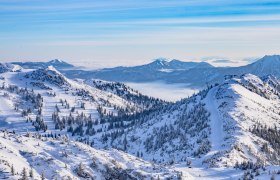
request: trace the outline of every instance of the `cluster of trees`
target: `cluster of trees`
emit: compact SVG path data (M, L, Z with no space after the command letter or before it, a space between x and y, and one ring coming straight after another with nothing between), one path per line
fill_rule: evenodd
M10 172L12 176L19 175L20 175L20 180L25 180L34 179L34 175L33 168L31 168L28 172L27 168L24 167L21 172L20 174L16 172L13 163L10 167ZM42 172L40 178L40 180L44 180L46 179L45 176L44 172Z
M134 126L138 126L157 116L158 114L159 116L159 111L166 109L166 106L168 105L162 105L161 107L157 106L153 108L148 109L141 112L127 113L118 113L118 115L116 116L109 115L105 116L101 116L101 121L100 119L101 124L108 123L110 128L107 129L120 128L126 128Z
M116 82L106 82L98 80L93 80L92 83L93 86L103 91L111 92L111 93L115 94L120 97L128 101L138 105L141 106L142 110L147 109L153 108L156 106L164 104L166 104L168 103L164 101L157 98L155 98L143 95L137 91L129 87L122 83Z
M94 120L91 115L92 114L87 115L83 112L79 113L79 111L75 112L75 107L70 108L70 104L65 100L60 100L61 105L62 106L55 105L55 111L52 115L52 119L55 125L55 129L64 130L62 129L67 129L68 132L72 133L73 136L76 135L82 136L87 135L92 136L97 132L101 132L103 127L99 128L95 128L93 127L103 122L95 118ZM70 110L69 115L63 116L59 116L61 106ZM81 106L81 108L84 108L84 104L82 101Z
M30 84L34 86L32 87L38 87L42 89L48 90L52 90L52 88L49 88L51 87L45 85L44 83L40 82L31 82Z
M42 117L43 116L37 115L35 121L32 122L32 124L35 128L36 131L44 130L42 131L46 132L48 128L48 127L46 123L44 121Z
M210 122L210 113L205 109L205 105L196 101L197 98L191 98L176 103L176 104L162 106L161 108L147 110L146 113L136 113L132 115L120 116L114 117L105 122L109 123L107 132L102 134L101 140L104 144L108 144L116 148L126 151L130 142L134 142L137 137L131 136L127 137L127 135L131 129L141 128L143 123L153 125L153 123L163 120L161 114L167 114L166 118L170 119L171 123L166 122L166 123L158 127L153 128L148 137L141 137L144 146L147 153L152 152L159 151L171 154L176 151L193 152L191 155L198 156L205 154L210 151L211 145L208 139L210 131L209 120ZM202 93L205 97L208 91L203 91ZM172 113L177 110L180 113ZM143 155L142 152L138 152L139 155Z
M102 143L107 143L109 139L110 146L111 145L113 145L114 141L118 138L124 135L125 130L128 130L134 127L138 127L145 122L146 122L160 114L160 110L165 110L166 106L164 104L161 109L158 107L153 108L146 110L142 112L137 112L130 114L126 114L115 116L100 117L100 124L104 125L105 128L102 129L104 133L102 134L101 139ZM96 131L99 132L101 131ZM120 148L123 149L125 148Z
M270 76L267 76L262 78L263 84L261 83L255 84L249 80L241 83L241 84L249 90L267 99L270 99L272 94L276 95L276 96L280 97L280 84L279 80L274 77Z
M5 90L11 93L14 93L21 96L24 101L31 103L32 106L30 108L34 109L38 109L43 106L43 99L40 93L36 94L33 90L29 90L26 88L21 88L15 85L9 85L6 87L4 83L1 87L1 90ZM19 106L19 104L16 104L15 107L16 110L18 110ZM26 106L29 105L25 103L24 105Z
M62 130L68 127L68 129L67 131L72 133L73 137L74 135L78 135L83 136L85 131L85 134L88 135L93 136L96 132L93 126L96 125L98 125L98 120L93 120L91 116L92 115L86 115L82 112L80 115L78 112L76 116L73 116L71 112L70 112L69 116L63 116L62 118L60 117L58 112L54 112L52 115L52 120L54 121L55 125L55 129L59 129ZM84 131L84 129L85 129L87 130Z
M42 95L39 93L35 93L32 88L32 90L28 90L27 88L21 88L17 86L13 85L8 85L7 87L3 84L1 88L2 90L6 90L11 93L15 93L20 96L21 96L21 100L25 102L19 102L14 104L15 108L17 111L21 108L22 109L21 113L23 117L26 117L27 121L28 122L32 122L32 125L35 127L36 131L43 130L44 132L47 130L47 126L43 119L42 115L43 99ZM27 116L31 113L35 111L33 110L37 110L37 113L35 121L34 121L29 117Z
M264 174L262 173L267 171L268 170L264 166L258 163L247 162L243 162L241 163L236 163L235 168L238 168L244 171L242 178L244 180L251 180L258 179L258 176L260 176L260 174ZM280 174L280 170L276 170L270 171L269 169L268 174L269 175L271 175L271 180L275 180L276 179L276 175L278 175Z
M261 149L262 151L266 153L269 159L279 165L280 163L280 132L277 128L276 126L272 127L268 127L268 126L257 123L257 124L253 126L254 127L250 129L250 132L267 141L269 143L264 143ZM269 149L269 145L273 148L273 152Z
M193 155L196 156L207 153L211 147L210 143L208 139L208 135L210 131L208 121L209 123L210 112L206 111L203 103L198 103L191 108L185 107L182 114L175 120L174 124L164 125L159 128L154 128L152 134L148 137L144 143L147 152L151 151L155 151L159 149L164 150L167 144L177 150L187 150L194 149L195 145L191 143L196 143L199 145ZM173 142L175 141L180 142L174 146ZM194 137L196 140L195 142L191 142Z
M45 81L49 82L58 86L62 86L68 84L64 77L60 74L53 70L49 69L40 69L42 68L35 70L30 73L27 73L25 76L25 78L30 78L34 80L39 80L43 82Z
M107 99L100 98L96 99L88 90L82 89L76 89L75 92L72 92L73 95L82 97L83 100L86 100L92 102L98 102L99 106L98 109L97 109L100 115L100 117L111 117L115 115L110 111L107 111L107 109L102 107L111 107L118 112L117 116L121 115L130 114L139 110L138 109L135 105L130 104L126 104L128 105L124 107L115 105L111 103L110 104L109 98ZM81 104L81 108L85 109L85 104Z
M8 71L9 71L8 67L3 63L0 63L0 73L4 73Z
M268 75L270 76L267 76L263 78L264 82L266 82L266 84L269 84L272 88L272 92L279 97L280 97L280 83L279 79L275 78L277 77L272 76Z
M256 171L261 168L264 169L264 164L260 162L256 162L256 163L249 161L245 161L241 163L236 162L235 166L233 167L236 168L243 170L251 170Z
M210 113L205 108L205 104L199 102L199 98L201 99L205 98L212 86L207 89L198 93L197 95L190 98L185 99L174 104L168 104L146 110L140 113L136 113L119 116L113 116L109 118L105 118L101 119L101 123L108 124L107 131L103 132L101 139L102 143L126 151L130 142L133 142L139 138L132 135L127 136L132 129L142 128L142 126L152 126L154 123L165 120L163 118L171 119L165 122L167 123L154 127L148 137L141 137L141 142L144 145L146 153L154 152L159 150L163 153L171 154L177 152L175 151L190 152L194 156L199 156L205 154L210 151L211 145L208 137L210 132L210 128L209 124L210 120ZM137 153L142 155L143 155L142 151ZM162 114L166 114L166 117L163 117Z

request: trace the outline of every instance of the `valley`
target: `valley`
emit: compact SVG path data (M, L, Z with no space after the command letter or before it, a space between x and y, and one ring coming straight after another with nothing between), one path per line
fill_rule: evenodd
M172 102L145 95L123 83L90 78L86 79L77 78L73 79L66 76L53 66L39 67L37 62L35 69L24 68L17 64L1 63L0 86L0 136L1 154L0 159L1 177L16 179L20 177L23 171L32 171L34 179L38 179L43 176L48 179L109 179L113 176L117 179L224 179L252 178L265 179L274 176L278 178L280 157L278 137L280 137L280 80L274 75L259 76L248 73L228 76L223 80L212 84L188 97ZM94 159L94 163L89 159Z

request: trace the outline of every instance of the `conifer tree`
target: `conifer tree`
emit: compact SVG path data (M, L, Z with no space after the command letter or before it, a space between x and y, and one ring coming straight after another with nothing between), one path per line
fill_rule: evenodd
M11 169L11 174L14 175L15 175L14 166L12 164Z
M22 176L21 180L28 180L28 178L26 168L23 168L22 172L21 176L22 174Z

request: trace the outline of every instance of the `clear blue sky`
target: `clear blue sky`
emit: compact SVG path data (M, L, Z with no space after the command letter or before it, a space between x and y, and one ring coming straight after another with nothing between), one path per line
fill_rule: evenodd
M268 54L280 54L280 0L184 0L180 1L176 0L82 0L0 0L0 61L24 60L41 61L57 58L64 59L76 63L86 63L90 66L98 66L131 65L145 63L154 58L160 57L175 58L185 60L191 60L208 59L212 57L218 58L241 59L251 57L258 57Z

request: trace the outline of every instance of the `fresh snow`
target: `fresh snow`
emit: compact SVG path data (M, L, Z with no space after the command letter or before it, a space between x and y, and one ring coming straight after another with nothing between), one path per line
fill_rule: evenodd
M208 93L204 101L205 101L206 107L209 112L210 112L210 123L211 131L210 140L212 148L210 154L216 153L222 149L222 145L224 136L223 123L223 119L220 117L218 105L216 97L217 89L219 87L213 87Z
M67 178L73 179L110 179L114 174L116 178L127 173L128 177L140 179L161 178L176 178L179 173L174 170L169 170L161 166L155 165L119 151L115 150L97 150L84 144L73 141L70 141L66 138L62 137L58 139L49 138L44 138L37 135L32 136L27 134L29 136L23 136L5 132L0 132L0 168L3 173L0 172L0 177L5 177L9 179L18 179L24 167L26 168L29 177L29 171L32 169L34 175L34 179L40 179L43 173L46 179L63 179ZM78 173L78 169L82 164L83 172L88 175L84 178ZM15 175L9 173L12 166L14 167Z
M188 98L172 103L162 101L145 96L126 85L119 83L92 79L88 80L67 78L54 67L50 66L42 69L25 69L4 64L0 77L0 178L19 179L23 167L28 171L33 168L35 178L39 179L42 173L49 179L61 179L69 176L73 179L80 179L84 176L99 179L109 179L114 176L120 178L121 174L140 179L160 178L187 179L239 179L246 175L257 175L252 167L245 171L240 164L249 162L254 167L260 164L258 179L268 179L272 176L278 178L280 157L278 153L277 134L280 128L280 81L272 76L259 77L252 74L228 77L223 83L212 86ZM34 122L39 113L39 109L34 103L38 93L42 96L41 116L48 127L45 131L41 129L35 130ZM77 130L76 134L69 131L69 113L78 123L71 123L72 128ZM169 88L156 86L155 91L157 95ZM85 133L91 121L94 133L90 135ZM259 124L263 126L260 134L252 130ZM171 86L169 95L180 94ZM62 123L67 127L57 128L57 122ZM270 128L272 134L265 134L265 128ZM11 174L11 165L16 170L15 176ZM82 116L82 130L77 129ZM83 171L77 173L82 161ZM23 112L29 108L30 112L26 116ZM148 90L150 83L145 87L142 83L142 88Z

